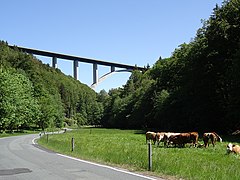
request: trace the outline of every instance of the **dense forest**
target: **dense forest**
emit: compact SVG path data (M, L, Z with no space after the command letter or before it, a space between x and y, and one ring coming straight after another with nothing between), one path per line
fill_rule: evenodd
M10 49L5 42L0 42L0 131L31 127L36 126L44 129L48 127L62 127L66 125L100 125L104 127L115 128L154 129L165 131L217 131L221 133L230 133L240 128L240 0L227 0L220 6L216 5L211 16L208 20L203 21L203 26L197 32L191 42L182 44L174 50L171 57L164 59L160 57L153 66L144 72L134 71L125 85L121 88L113 89L108 92L103 90L98 94L90 88L69 76L65 76L59 69L55 69L43 64L33 56L18 51L18 48Z
M103 109L102 103L97 101L97 93L92 90L92 89L69 76L64 75L59 69L52 68L42 63L31 55L19 51L17 48L13 49L9 48L5 42L1 42L0 45L0 121L0 131L22 129L37 127L43 129L50 127L62 127L65 125L73 126L71 125L99 124L102 115Z
M185 43L176 48L171 57L164 59L159 58L152 68L144 73L134 71L125 86L122 88L111 90L108 97L104 100L104 115L100 123L107 127L130 128L153 128L164 131L191 131L196 130L200 132L205 131L217 131L223 133L229 133L240 128L240 0L232 0L230 1L224 1L220 8L217 4L210 18L203 22L203 27L198 30L195 37L187 44Z

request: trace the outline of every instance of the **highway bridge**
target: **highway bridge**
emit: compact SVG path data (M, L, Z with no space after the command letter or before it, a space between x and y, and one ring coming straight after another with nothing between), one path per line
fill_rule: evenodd
M79 70L79 62L89 63L93 65L93 82L91 86L93 88L100 82L102 81L112 74L116 72L130 72L134 70L136 70L143 71L147 69L145 67L141 67L130 65L123 64L112 62L110 62L99 60L87 58L77 56L69 55L53 52L35 49L28 48L24 47L16 46L9 45L10 48L16 48L21 51L27 53L34 55L44 56L52 58L52 66L53 68L57 68L57 63L58 59L62 59L72 61L73 63L73 77L78 80L79 80L78 74ZM101 65L110 67L110 71L106 74L99 78L98 77L98 65ZM120 70L116 70L116 68L121 68Z

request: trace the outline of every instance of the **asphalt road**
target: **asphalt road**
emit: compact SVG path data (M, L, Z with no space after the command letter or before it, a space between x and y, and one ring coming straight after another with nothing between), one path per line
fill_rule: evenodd
M46 180L75 180L79 179L98 180L138 180L155 179L126 171L111 167L102 165L80 160L80 159L73 158L56 153L39 148L34 142L33 139L39 135L25 135L23 136L19 136L3 138L0 138L0 180L4 179L9 180L39 180L37 179Z

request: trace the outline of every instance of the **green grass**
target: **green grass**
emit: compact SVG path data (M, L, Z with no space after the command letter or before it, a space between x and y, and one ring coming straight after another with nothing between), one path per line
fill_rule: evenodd
M89 129L82 129L65 133L66 134L49 135L49 142L46 141L46 137L42 137L38 142L40 144L57 152L58 152L83 159L127 168L133 171L147 171L148 167L147 151L147 147L145 139L145 135L133 130L104 129L93 128ZM227 180L225 179L237 180L240 176L240 157L235 155L226 155L226 146L228 142L219 143L219 141L214 149L211 145L209 148L188 148L188 145L184 148L166 148L153 146L153 172L152 174L163 177L191 179L201 180L212 179ZM73 137L75 141L75 148L73 152L71 152L71 138Z

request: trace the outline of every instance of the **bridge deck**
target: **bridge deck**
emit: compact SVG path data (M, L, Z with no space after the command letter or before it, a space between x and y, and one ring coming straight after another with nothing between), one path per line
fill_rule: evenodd
M21 51L31 54L39 55L44 56L57 58L74 61L76 60L80 62L82 62L101 65L107 66L111 66L120 68L133 69L137 69L141 71L145 70L146 68L129 65L117 63L110 62L99 60L87 58L75 56L63 54L52 52L40 50L28 48L16 46L9 45L10 48L17 48Z

